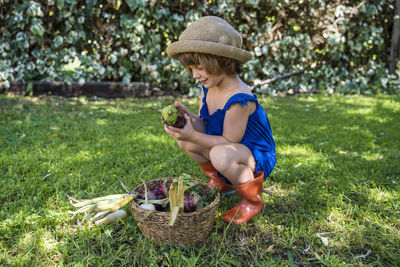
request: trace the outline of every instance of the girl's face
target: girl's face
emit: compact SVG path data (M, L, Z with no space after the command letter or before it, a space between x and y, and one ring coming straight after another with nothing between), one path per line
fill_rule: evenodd
M221 82L224 77L224 75L214 75L209 73L200 65L191 65L189 67L192 73L193 78L194 78L207 88L211 88L217 86Z

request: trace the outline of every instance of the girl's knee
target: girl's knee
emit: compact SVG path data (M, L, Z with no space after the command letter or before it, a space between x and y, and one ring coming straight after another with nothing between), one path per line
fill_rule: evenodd
M256 163L252 154L247 148L240 144L228 144L224 145L217 145L210 149L210 159L215 168L221 172L228 171L235 169L238 165L246 165L254 171Z
M229 168L233 162L230 154L228 149L223 145L216 145L210 149L210 159L213 165L217 170L222 171L223 171Z

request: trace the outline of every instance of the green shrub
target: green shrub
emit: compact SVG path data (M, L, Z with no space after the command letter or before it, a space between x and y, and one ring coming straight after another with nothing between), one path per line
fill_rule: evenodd
M344 93L399 93L399 82L394 78L388 78L387 63L390 32L393 22L394 0L350 1L337 0L309 1L280 1L242 0L236 1L222 0L194 1L118 0L114 1L98 0L50 0L46 1L10 0L0 0L0 66L0 81L25 81L41 80L50 81L80 82L91 81L145 81L164 90L173 90L193 94L197 87L180 65L166 56L165 51L167 45L176 40L181 32L192 22L204 15L216 15L224 18L240 31L244 38L244 47L252 52L254 56L246 66L243 78L250 85L268 78L322 63L322 67L317 68L299 77L291 78L257 89L262 93L300 89L305 91L315 89Z

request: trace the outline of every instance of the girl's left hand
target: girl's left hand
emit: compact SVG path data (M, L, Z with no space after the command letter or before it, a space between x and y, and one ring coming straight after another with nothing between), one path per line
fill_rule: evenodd
M165 132L173 138L173 139L183 141L190 141L193 137L196 131L194 129L192 123L191 118L188 114L184 114L186 120L186 124L185 124L184 128L178 128L171 126L165 125L164 128Z

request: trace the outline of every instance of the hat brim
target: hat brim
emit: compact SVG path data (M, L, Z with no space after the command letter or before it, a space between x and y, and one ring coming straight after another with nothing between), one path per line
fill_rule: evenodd
M224 57L231 58L237 60L242 63L244 63L250 60L252 56L252 54L246 50L229 45L218 43L206 41L196 40L180 40L171 44L167 48L167 53L169 57L176 59L178 55L182 53L193 52L197 52L211 54Z

